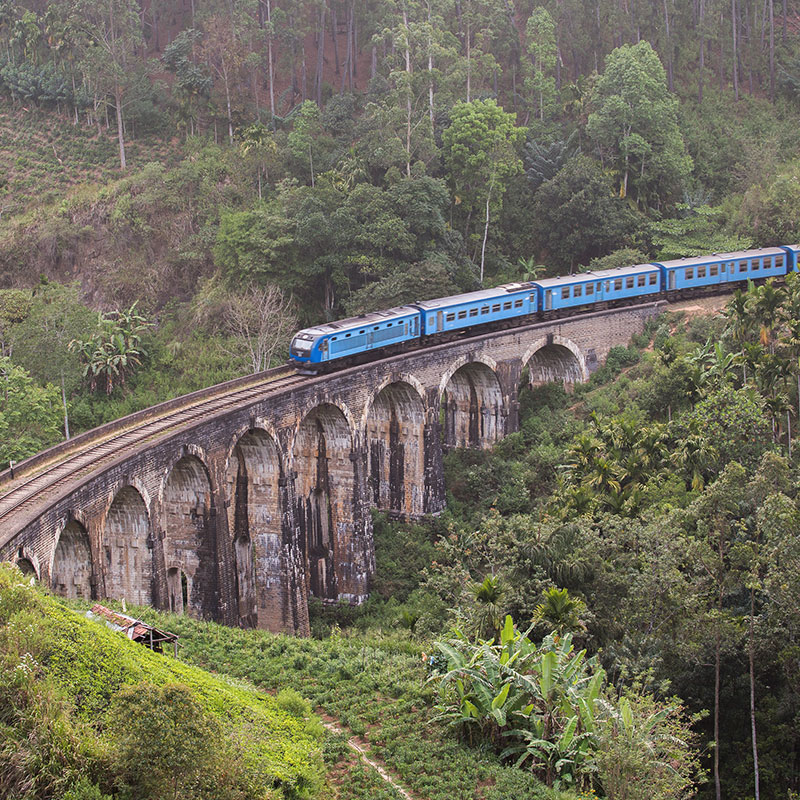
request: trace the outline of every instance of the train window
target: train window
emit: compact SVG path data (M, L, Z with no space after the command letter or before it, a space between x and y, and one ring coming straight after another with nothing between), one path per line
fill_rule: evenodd
M694 277L694 269L692 268L686 268L685 271L685 279L688 280L692 280Z
M697 275L698 279L703 278L705 278L706 274L706 267L704 266L698 266L697 271Z
M739 264L739 272L746 272L748 268L748 262L744 261L740 261Z
M455 321L455 313L448 313L446 316L446 320L447 322L451 322Z
M562 299L568 299L570 296L570 286L565 286L567 287L563 287L561 291L561 295Z
M511 301L503 303L503 310L506 311L511 310L512 306Z
M765 268L772 268L774 265L774 259L770 257L769 259L765 259Z
M374 326L373 330L377 331L378 329L379 331L379 326Z
M517 308L522 308L525 302L521 299L519 299L514 301L514 307Z
M363 334L365 333L365 329L364 331L363 329L359 331L359 334Z
M640 287L644 287L646 282L646 277L643 273L642 275L637 276L637 286Z
M332 336L334 337L331 337L332 342L333 341L337 340L338 337L336 336Z
M480 311L476 308L474 308L469 310L469 316L472 317L477 317Z
M579 284L574 287L573 291L574 297L578 297L582 296L583 291L583 287Z
M783 256L781 256L776 259L776 267L779 268L783 268L785 265L785 261Z
M501 307L502 306L498 303L499 304L494 304L492 307L492 313L496 313L500 311Z
M623 282L621 278L617 279L615 279L614 284L614 291L618 291L622 289Z
M658 275L657 273L650 273L649 278L649 285L657 285Z
M481 308L481 315L484 315L489 314L490 310L489 306L485 306Z
M629 289L635 288L634 287L635 280L633 276L629 276L631 277L626 278L626 288Z
M535 303L536 301L536 294L534 293L532 293L529 298L531 303Z
M346 335L345 333L345 338L349 338L351 335L351 333L347 333Z
M711 265L709 268L709 275L713 277L718 275L718 265Z
M586 295L590 295L594 294L595 287L593 283L590 283L586 285Z
M751 270L756 271L760 269L760 264L759 260L754 259L751 263Z
M458 312L458 319L465 319L467 316L467 312L468 311L464 310Z

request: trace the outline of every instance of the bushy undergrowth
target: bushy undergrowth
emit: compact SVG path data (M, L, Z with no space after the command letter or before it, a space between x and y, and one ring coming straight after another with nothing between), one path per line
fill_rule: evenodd
M164 784L150 779L158 772L185 798L223 798L232 800L313 797L321 787L320 723L309 714L301 714L245 684L213 676L170 657L158 655L85 617L26 582L19 571L6 565L0 571L0 796L22 800L63 797L68 792L85 799L101 791L119 798L162 798ZM187 753L183 762L175 758L184 737L191 742L191 730L197 731L196 758ZM131 753L149 748L151 765L146 769L131 769ZM156 713L165 714L163 724L146 726ZM169 737L167 721L172 720L181 736Z
M492 749L473 748L456 741L441 724L432 722L435 691L427 682L428 676L420 644L403 635L368 634L344 635L337 633L322 640L300 639L258 631L233 630L209 623L143 610L141 614L180 634L183 658L205 668L248 679L264 689L293 687L354 734L368 740L372 754L381 759L407 789L428 800L468 800L482 796L489 800L498 800L513 788L518 798L556 798L561 795L546 790L532 775L501 764ZM392 793L370 795L359 777L341 798L393 797Z

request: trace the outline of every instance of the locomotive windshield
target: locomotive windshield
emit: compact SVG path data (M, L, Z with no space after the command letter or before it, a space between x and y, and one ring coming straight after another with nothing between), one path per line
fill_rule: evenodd
M294 349L307 351L311 349L313 342L313 335L302 333L296 336L292 343L291 347Z

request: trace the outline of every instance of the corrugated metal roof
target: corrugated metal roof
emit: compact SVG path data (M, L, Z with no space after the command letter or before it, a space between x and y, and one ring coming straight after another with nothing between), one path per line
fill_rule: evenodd
M117 631L124 632L127 638L136 641L142 640L147 643L150 639L151 631L156 641L173 641L178 639L177 635L157 629L153 626L122 613L114 611L99 604L95 604L88 613L103 619L108 626Z
M447 306L452 306L506 297L510 293L529 291L534 288L531 282L503 284L494 288L418 302L414 305L426 310Z
M351 331L358 328L379 323L417 313L417 309L412 306L402 306L383 311L373 312L360 316L321 324L299 331L298 334L305 333L315 336L343 331Z
M656 262L668 269L678 267L688 267L707 264L712 264L727 261L733 261L751 258L778 255L785 255L785 251L781 248L774 247L770 248L765 248L725 253L718 253L700 256L675 259L667 261Z
M537 280L537 284L545 288L566 284L597 281L641 274L648 274L654 272L659 272L659 268L651 263L627 267L589 272L575 273L575 274Z

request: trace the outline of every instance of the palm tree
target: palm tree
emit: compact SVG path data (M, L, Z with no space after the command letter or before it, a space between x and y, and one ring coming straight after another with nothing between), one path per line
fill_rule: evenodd
M759 339L762 345L768 349L770 353L774 352L774 332L779 316L779 311L784 299L783 294L775 285L773 280L769 279L766 283L749 291L748 308L752 314L759 329Z
M748 294L737 288L723 313L728 321L727 329L742 353L745 345L749 341L753 330L754 321L748 310ZM743 360L743 383L747 384L747 364Z
M561 589L553 587L544 591L542 601L537 606L534 612L534 620L545 625L549 630L562 637L565 633L575 633L586 630L586 626L582 619L587 609L586 604L578 598L572 597L567 588Z

